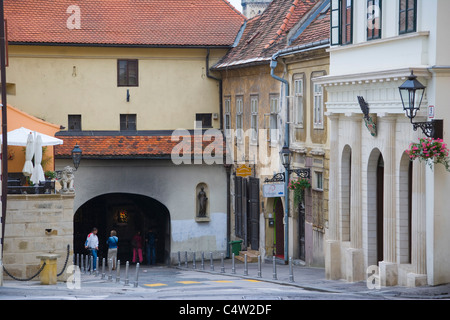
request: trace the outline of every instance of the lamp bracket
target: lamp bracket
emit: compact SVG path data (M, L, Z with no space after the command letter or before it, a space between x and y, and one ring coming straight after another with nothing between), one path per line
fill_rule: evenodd
M411 122L413 126L414 131L417 131L419 127L422 130L423 134L429 138L441 138L436 135L436 133L438 133L436 129L436 125L438 122L438 120L434 120L425 122L412 122L412 119ZM440 135L442 134L437 134Z
M273 182L284 182L285 180L285 174L283 171L282 173L278 173L274 174L274 175L271 179L267 178L266 178L264 182L266 183Z
M295 173L301 178L306 179L310 179L311 175L311 170L308 168L304 168L306 169L295 169L289 170L289 173Z

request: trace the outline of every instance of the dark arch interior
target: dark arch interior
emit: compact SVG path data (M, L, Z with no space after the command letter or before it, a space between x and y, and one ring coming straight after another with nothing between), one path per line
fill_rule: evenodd
M119 239L118 250L118 258L123 265L127 260L131 262L133 256L131 242L133 237L138 230L143 237L151 226L157 237L156 248L156 263L168 263L170 254L170 217L168 209L160 202L152 198L145 196L133 194L119 193L111 193L95 197L88 201L77 210L74 216L74 253L87 254L84 245L87 236L95 226L98 230L99 246L98 256L100 260L107 257L107 249L106 241L110 234L110 230L116 230ZM145 247L143 250L144 263L147 263Z

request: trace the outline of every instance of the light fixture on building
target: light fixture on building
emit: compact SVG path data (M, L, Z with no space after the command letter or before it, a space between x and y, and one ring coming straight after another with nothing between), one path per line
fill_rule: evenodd
M78 168L81 160L82 152L82 151L78 144L76 144L71 153L73 162L75 168L75 172Z
M424 122L413 122L413 120L416 116L420 108L426 89L424 85L417 80L417 76L414 75L413 71L411 71L411 74L408 78L399 88L399 90L402 102L403 108L407 116L410 120L415 132L419 128L421 128L423 133L428 137L438 138L442 138L443 120L435 120Z
M291 160L291 152L288 146L286 145L285 144L280 152L280 155L282 162L283 165L288 172L290 174L294 172L295 173L300 177L305 179L309 179L310 177L310 170L309 168L297 169L289 169Z

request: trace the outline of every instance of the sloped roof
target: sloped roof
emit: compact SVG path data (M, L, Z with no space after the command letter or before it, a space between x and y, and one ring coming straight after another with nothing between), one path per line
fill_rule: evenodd
M200 134L185 135L172 140L172 134L146 135L70 135L56 135L65 142L61 145L55 146L55 158L67 158L71 157L71 151L77 143L82 150L82 154L83 158L97 159L144 158L154 159L157 158L166 159L181 148L181 142L190 142L190 146L182 150L184 156L202 155L198 152L203 152L209 145L209 150L214 149L214 157L222 156L225 152L224 141L211 139L212 141L207 140ZM181 157L182 155L175 154Z
M150 46L228 46L232 45L245 17L226 0L84 0L80 1L64 0L4 0L5 14L8 27L8 42L13 43L27 43L70 44ZM79 7L80 29L72 29L74 13L70 7L74 5Z
M218 70L228 68L240 67L255 64L268 63L273 55L280 50L309 42L314 42L329 38L329 17L326 21L326 13L313 16L316 10L327 1L307 0L273 0L267 9L260 15L248 20L244 31L237 46L230 50L225 57L220 60L212 69ZM298 35L296 34L297 30L304 24L305 29ZM289 45L287 44L289 39L294 41ZM313 21L307 21L310 17Z

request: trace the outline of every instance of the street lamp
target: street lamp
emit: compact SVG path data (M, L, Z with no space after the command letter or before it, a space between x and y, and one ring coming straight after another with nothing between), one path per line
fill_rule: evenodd
M423 133L428 137L439 138L437 137L442 137L442 132L443 120L435 120L424 122L413 122L413 120L416 116L419 110L425 93L426 87L421 83L417 80L417 76L414 75L413 71L411 71L411 74L408 78L399 88L400 96L402 101L403 109L413 125L414 132L419 128L421 128Z
M78 144L76 144L73 149L71 153L73 162L75 168L75 172L78 168L81 160L82 152L82 151Z
M291 153L288 146L286 145L284 145L280 152L280 156L281 156L282 163L286 170L289 170Z

